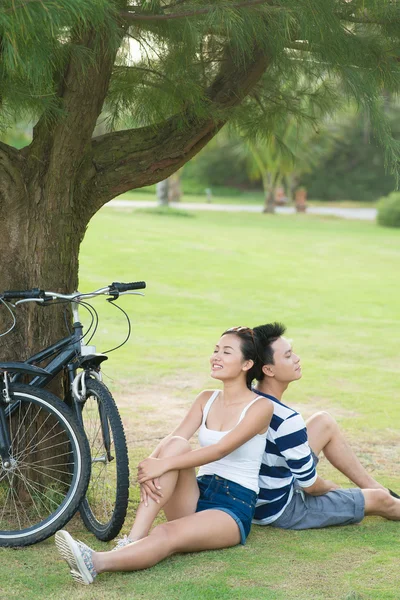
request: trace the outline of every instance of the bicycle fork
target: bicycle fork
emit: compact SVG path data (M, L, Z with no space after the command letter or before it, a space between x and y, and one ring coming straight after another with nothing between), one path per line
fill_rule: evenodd
M0 381L0 453L3 469L7 470L12 468L12 459L10 455L11 443L10 436L5 413L6 406L10 404L11 400L9 390L8 373L4 372L2 381Z
M82 411L87 397L86 379L92 377L100 381L101 381L101 376L99 372L93 369L89 369L81 372L74 377L71 388L77 415L80 423L83 427ZM113 461L114 457L111 453L111 436L106 413L104 408L100 402L98 402L98 407L103 443L106 455L95 457L97 458L92 458L92 462L101 462L105 463Z

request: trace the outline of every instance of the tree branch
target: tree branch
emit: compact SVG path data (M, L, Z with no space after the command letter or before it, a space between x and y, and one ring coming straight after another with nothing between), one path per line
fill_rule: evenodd
M2 11L5 13L15 12L17 10L21 8L23 8L27 5L33 3L37 3L44 4L42 0L22 0L19 4L15 5L15 4L11 7Z
M216 7L209 7L178 13L156 14L134 13L127 11L120 11L120 15L128 21L154 21L188 18L207 14ZM273 0L248 0L244 2L239 2L231 5L231 8L246 8L264 4L271 4ZM277 6L276 10L283 10L282 7Z
M382 19L384 20L370 18L366 15L358 17L355 15L348 15L344 13L339 13L339 12L335 14L340 20L358 24L371 24L382 25L393 24L393 19Z
M107 47L108 40L104 39L102 49L98 49L94 59L83 71L80 61L73 55L61 78L58 91L64 113L61 117L49 125L43 115L34 128L32 143L24 150L28 160L28 167L33 178L37 176L43 176L43 169L59 183L61 193L63 187L69 187L75 179L75 174L82 161L87 160L92 136L98 116L101 112L104 100L108 90L109 81L114 65L116 49L113 54ZM93 52L97 41L97 33L93 31L87 31L78 39L73 42L79 44Z
M312 51L312 47L310 45L307 41L294 41L289 44L285 44L285 48L290 49L292 49L302 51Z
M210 141L226 122L227 115L215 119L211 116L201 119L191 115L189 109L183 114L175 115L159 125L111 133L92 140L93 164L92 173L83 175L86 181L90 180L90 203L94 205L96 210L115 196L131 189L152 184L164 179L176 171L195 155ZM207 92L208 104L210 115L236 107L257 83L269 65L269 59L261 52L255 53L251 63L238 67L231 57L223 66ZM187 127L182 128L182 122L185 118Z

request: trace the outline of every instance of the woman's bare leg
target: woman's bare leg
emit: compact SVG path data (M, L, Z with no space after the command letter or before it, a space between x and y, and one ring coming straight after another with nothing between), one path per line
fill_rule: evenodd
M146 537L120 549L110 552L93 552L92 557L94 567L98 573L109 571L131 571L143 569L153 566L165 558L177 552L191 552L224 548L236 545L240 542L240 532L237 524L231 516L221 510L207 510L202 512L193 514L170 522L159 525Z
M167 515L168 511L170 516L175 515L174 518L194 513L197 503L199 495L199 491L194 468L180 471L170 471L161 476L160 483L162 494L158 503L149 497L147 505L142 501L138 508L133 526L129 534L129 538L133 540L138 540L148 535L150 529L159 511L164 508ZM181 437L176 436L168 439L160 451L159 458L181 454L191 450L188 441Z

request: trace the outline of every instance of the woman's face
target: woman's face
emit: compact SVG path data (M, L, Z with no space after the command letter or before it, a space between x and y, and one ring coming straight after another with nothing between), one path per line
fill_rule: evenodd
M216 345L213 353L210 358L211 370L211 377L224 381L224 380L236 378L242 374L244 377L246 372L253 365L253 361L249 360L244 360L241 349L241 342L239 337L233 334L225 334L220 339Z

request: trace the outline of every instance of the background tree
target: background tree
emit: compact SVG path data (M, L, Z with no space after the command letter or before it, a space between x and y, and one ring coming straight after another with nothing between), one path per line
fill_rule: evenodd
M329 141L328 131L321 133L303 124L299 126L291 116L278 130L276 126L274 132L266 138L246 141L238 144L237 149L240 154L245 156L247 160L247 168L249 176L252 180L261 180L264 193L264 213L275 213L275 195L277 187L283 184L288 188L287 193L290 198L294 187L300 175L309 171L315 166L322 149Z
M331 143L319 154L316 168L312 168L308 173L302 173L299 181L308 189L309 197L324 200L346 199L351 200L368 200L373 201L393 191L396 186L395 174L385 171L384 158L384 152L381 147L372 136L370 131L368 114L353 110L338 115L337 119L327 124L327 129L331 134ZM393 100L385 109L394 136L400 140L400 108Z
M397 3L386 0L224 0L208 4L201 0L48 0L2 0L0 12L0 55L1 125L4 129L13 119L25 116L35 120L31 143L19 150L4 143L0 143L0 247L2 258L0 289L38 286L58 290L77 288L79 247L91 217L112 198L128 190L166 179L205 146L228 120L238 123L247 136L267 134L284 114L302 115L294 92L298 82L311 81L310 97L316 113L332 108L340 100L326 84L316 85L330 75L341 83L343 97L354 98L369 111L372 129L387 150L387 160L396 163L399 153L381 109L381 90L395 91L400 86L398 53L400 29ZM64 326L62 313L55 310L55 322L50 330L45 312L29 308L14 337L7 335L2 344L4 355L23 357L29 351L52 340ZM109 133L93 137L97 121L109 114ZM131 39L141 55L136 59L131 52ZM127 129L117 130L130 117L133 124Z

